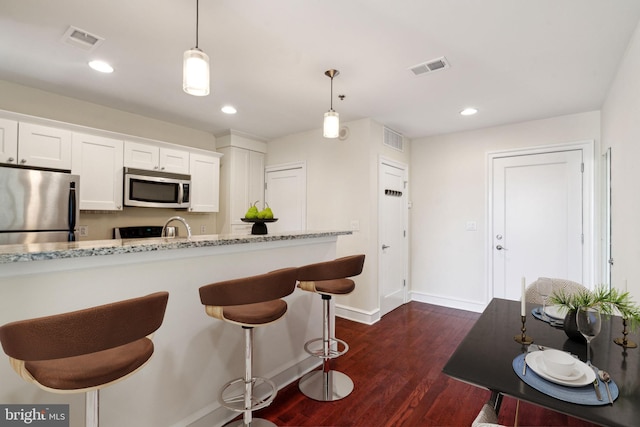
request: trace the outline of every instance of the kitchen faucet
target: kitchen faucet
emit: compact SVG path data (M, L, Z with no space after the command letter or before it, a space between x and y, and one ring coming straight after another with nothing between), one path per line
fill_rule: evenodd
M179 216L173 216L167 220L162 229L161 236L162 237L166 237L166 229L168 224L175 220L182 222L186 228L189 239L191 236L191 229L185 219Z

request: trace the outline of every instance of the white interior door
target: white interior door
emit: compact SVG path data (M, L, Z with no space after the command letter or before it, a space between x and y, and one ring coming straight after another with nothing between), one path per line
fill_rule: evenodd
M379 195L380 204L379 227L379 256L380 298L381 316L383 316L406 302L407 298L406 276L408 251L406 238L408 209L406 182L406 168L402 165L390 164L386 162L380 162Z
M530 283L540 277L552 277L563 278L583 283L583 241L584 237L583 214L583 150L563 151L493 158L492 213L493 222L492 227L493 289L494 297L516 300L521 298L520 284L522 276Z
M306 230L306 168L304 163L296 163L296 164L268 167L265 171L265 200L271 208L278 221L267 225L270 233L289 231L301 231Z

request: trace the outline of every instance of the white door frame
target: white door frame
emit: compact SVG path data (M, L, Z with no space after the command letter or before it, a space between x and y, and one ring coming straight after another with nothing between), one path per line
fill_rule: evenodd
M403 270L404 270L405 284L403 291L403 303L407 303L410 289L409 264L410 255L409 252L409 238L410 234L409 213L409 202L410 198L409 185L409 165L389 158L384 156L380 155L378 165L378 182L376 191L378 195L378 234L376 250L378 269L378 307L381 311L382 284L380 279L382 275L381 247L383 243L380 239L381 234L380 225L380 213L382 210L382 198L380 190L381 182L382 165L386 165L400 169L404 171L405 179L405 188L407 199L403 208L404 222L406 226L406 236L404 240L403 252L405 255Z
M487 217L485 241L485 262L487 274L485 291L487 296L485 303L489 302L493 297L493 281L494 277L493 266L493 257L495 253L493 249L493 213L492 209L493 203L493 160L497 158L521 155L529 155L571 150L582 150L584 166L583 179L583 230L584 234L583 271L584 285L589 288L596 284L592 281L597 277L596 272L597 265L595 257L596 251L595 222L594 153L594 140L589 140L575 142L529 147L491 152L487 152L487 172L486 176L487 190L486 205Z

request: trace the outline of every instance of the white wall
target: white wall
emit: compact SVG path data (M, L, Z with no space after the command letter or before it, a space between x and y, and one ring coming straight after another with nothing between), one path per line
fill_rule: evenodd
M602 152L610 146L612 150L612 255L614 262L612 269L612 285L624 290L626 280L629 291L636 301L640 300L640 226L638 219L640 211L640 170L638 163L640 155L640 26L639 25L628 47L625 57L620 66L602 110Z
M336 298L336 303L353 313L352 318L358 318L358 314L363 314L361 318L374 317L379 310L377 267L378 241L377 207L378 157L383 155L408 165L410 160L410 142L406 140L404 153L382 146L383 126L369 119L342 124L349 127L350 135L346 141L324 139L320 129L268 141L266 166L305 161L307 168L307 228L311 230L350 229L351 220L359 221L360 230L349 236L342 236L338 241L337 256L343 256L358 253L366 253L365 270L356 279L356 290L350 295Z
M162 121L84 101L0 80L0 109L95 128L183 145L207 150L214 151L216 146L213 134Z
M215 151L216 141L212 134L126 112L32 88L15 84L0 80L0 110L4 110L73 124L172 143L186 146ZM88 240L111 239L113 227L140 225L163 225L166 219L176 214L176 211L167 209L124 208L123 211L106 213L102 212L81 212L79 225L88 226L89 236L80 240ZM184 216L192 228L193 234L213 234L217 228L217 214L190 213L179 210L179 215ZM186 237L186 230L176 223L181 229L179 234ZM205 233L200 233L201 226L205 226Z
M412 224L411 269L412 297L417 300L472 310L482 310L491 297L488 293L486 263L488 245L486 241L487 217L487 153L500 150L588 140L594 140L598 146L600 136L600 113L596 111L460 133L417 139L412 142L411 174L413 207L411 211ZM477 231L465 231L466 221L477 221Z

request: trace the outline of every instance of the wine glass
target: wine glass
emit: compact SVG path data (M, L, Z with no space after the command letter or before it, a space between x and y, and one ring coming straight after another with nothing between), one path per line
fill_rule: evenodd
M587 343L587 364L591 367L590 352L590 343L592 339L598 335L601 329L601 317L598 309L591 307L581 307L577 310L576 319L578 329L585 338Z
M541 315L543 320L548 321L549 319L546 313L546 305L548 296L552 293L552 283L550 279L544 278L540 278L536 283L537 292L542 297L543 303Z

